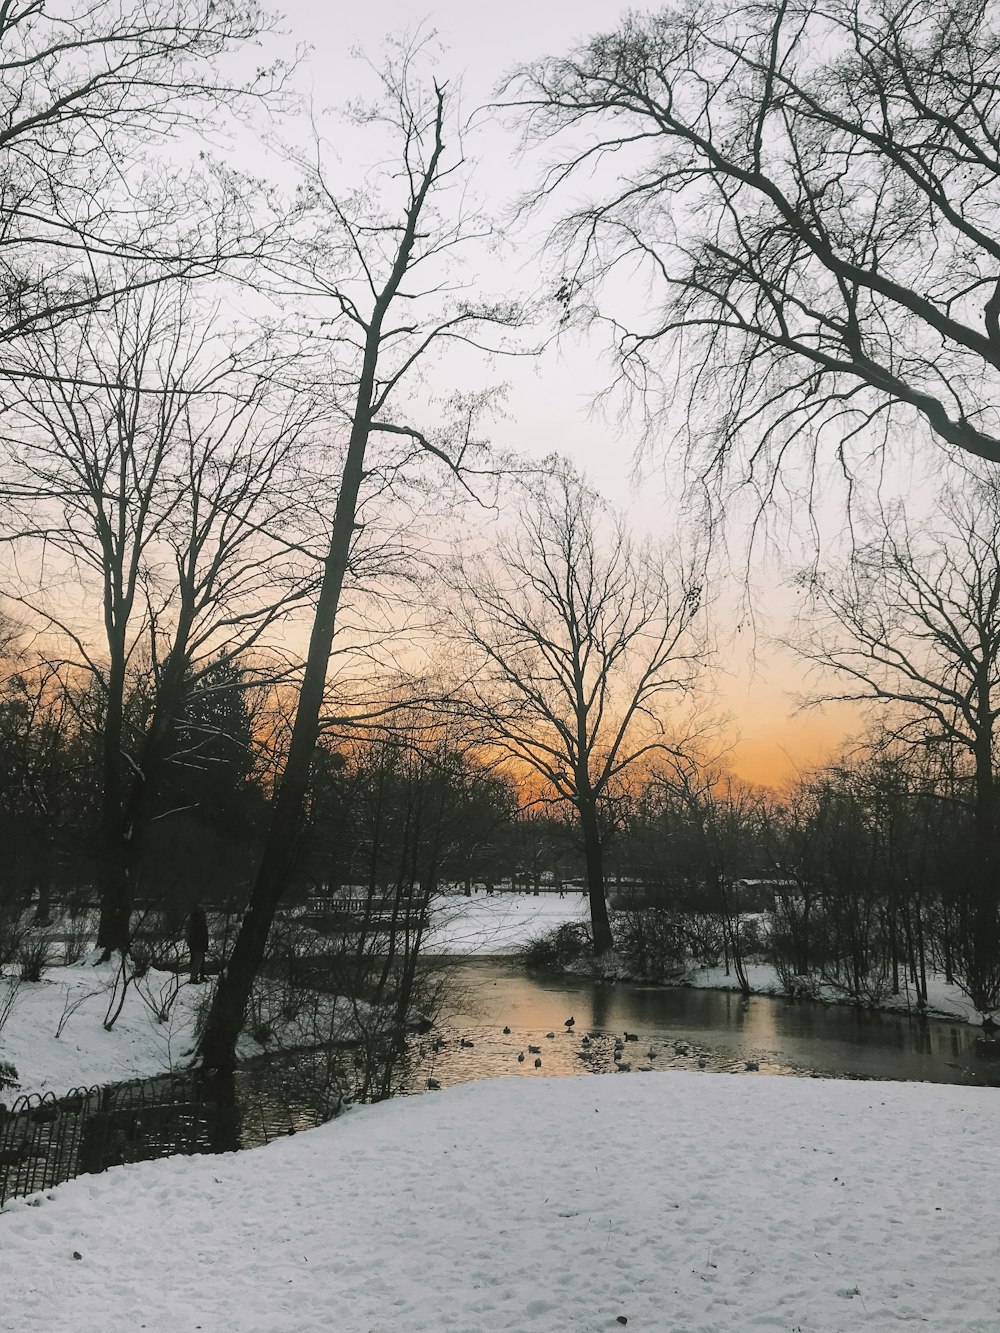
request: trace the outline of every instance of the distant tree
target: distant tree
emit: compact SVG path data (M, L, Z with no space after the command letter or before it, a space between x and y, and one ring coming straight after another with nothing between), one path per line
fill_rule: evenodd
M606 953L613 945L606 903L602 812L626 776L643 760L671 746L663 705L691 688L705 663L706 651L698 630L703 591L701 575L680 569L673 573L661 551L631 542L622 519L610 514L567 465L559 464L552 476L518 490L519 527L500 538L490 559L459 559L452 576L454 634L468 660L467 712L484 743L543 783L542 800L567 803L574 810L584 851L595 953Z
M266 813L266 800L255 780L256 745L250 695L255 679L225 657L189 675L179 711L165 740L162 774L144 826L133 834L142 842L135 855L137 892L146 900L181 915L196 901L219 904L243 901L260 843L260 825Z
M302 447L313 409L309 397L282 394L271 384L274 368L214 344L188 291L159 289L116 296L107 311L90 311L75 324L22 336L16 363L40 371L0 386L5 426L2 448L7 506L0 533L17 559L6 593L34 623L61 640L64 659L93 674L101 698L92 718L99 734L104 876L99 942L106 949L125 947L137 851L169 750L187 679L219 658L239 659L308 595L316 574L315 555L308 549L310 483L301 470ZM149 672L149 708L141 719L125 711L131 676L146 666ZM64 596L70 584L79 589L76 599ZM90 618L89 606L99 607L99 623Z
M901 511L886 516L878 537L858 549L847 563L822 573L808 572L799 581L811 599L796 646L803 657L848 681L843 690L825 691L823 697L868 704L897 739L917 748L939 747L953 751L968 780L955 794L971 813L973 833L962 914L963 953L962 980L977 1006L987 1011L1000 1007L1000 858L996 767L997 720L1000 715L1000 488L992 476L983 475L943 489L935 518L915 532Z
M681 874L704 895L703 901L721 920L724 968L727 976L732 968L745 995L750 993L743 934L744 910L738 882L750 873L760 858L769 812L764 792L735 780L716 765L686 755L666 756L658 765L657 780L670 811L668 848L663 851L674 875Z

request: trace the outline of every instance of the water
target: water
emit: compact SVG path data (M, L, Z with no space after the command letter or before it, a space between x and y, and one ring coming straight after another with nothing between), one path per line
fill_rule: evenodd
M747 1062L758 1064L760 1073L927 1081L971 1085L1000 1084L1000 1063L976 1056L974 1044L980 1030L962 1023L934 1020L921 1024L904 1016L778 998L694 989L604 983L521 972L498 960L468 959L455 966L457 993L450 1011L441 1020L437 1041L434 1034L413 1043L414 1064L405 1081L406 1092L425 1087L428 1076L445 1085L481 1077L558 1075L614 1071L614 1037L628 1031L640 1040L625 1043L621 1058L636 1072L643 1066L656 1069L681 1068L747 1073ZM576 1020L570 1031L563 1024L570 1015ZM540 1047L538 1056L528 1052L528 1045Z

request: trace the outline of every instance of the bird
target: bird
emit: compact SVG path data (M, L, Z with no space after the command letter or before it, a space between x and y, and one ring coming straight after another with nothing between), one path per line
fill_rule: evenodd
M528 1052L534 1054L540 1054L541 1047L528 1044Z
M540 1058L536 1057L534 1062L534 1066L536 1069L542 1067L542 1062Z
M706 1068L708 1061L703 1057L698 1058L698 1068L702 1069Z
M651 1047L647 1054L647 1059L652 1060L656 1058L656 1051L653 1049Z
M441 1085L438 1080L430 1076L427 1080L427 1088L430 1090L439 1090Z
M471 1041L464 1038L462 1038L459 1045L463 1048L473 1048L475 1043Z
M564 1022L564 1026L568 1029L572 1029L575 1024L575 1019L572 1015Z
M618 1063L617 1068L619 1072L631 1072L631 1063L624 1062L626 1063Z
M523 1051L518 1054L517 1059L519 1063L523 1063L525 1059L525 1055Z
M504 1035L510 1035L511 1031L510 1027L505 1025L502 1031Z
M626 1042L638 1042L638 1035L626 1031L623 1035Z
M591 1038L585 1033L581 1040L581 1044L584 1046L589 1046L591 1043Z
M554 1039L555 1035L553 1031L546 1032L546 1039Z
M745 1063L745 1068L747 1071L754 1072L759 1071L759 1062L756 1060L747 1060Z

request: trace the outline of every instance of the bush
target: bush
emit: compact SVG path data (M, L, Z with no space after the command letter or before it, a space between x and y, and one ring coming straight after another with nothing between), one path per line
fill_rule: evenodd
M591 952L591 936L582 924L566 923L530 941L525 947L521 956L525 967L534 970L561 971Z
M685 965L687 958L687 930L683 915L665 907L637 907L614 914L613 925L617 950L629 974L647 980L661 981Z
M51 940L49 934L38 932L23 939L17 949L15 959L23 982L41 982L43 972L51 960Z

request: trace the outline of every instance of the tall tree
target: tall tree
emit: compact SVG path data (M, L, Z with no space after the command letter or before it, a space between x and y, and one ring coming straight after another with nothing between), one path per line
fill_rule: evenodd
M363 483L379 465L371 442L403 443L410 453L434 457L453 472L470 463L473 413L464 401L458 402L458 421L429 425L413 420L420 403L415 384L431 355L455 343L480 346L490 327L508 328L520 321L520 312L509 302L491 304L468 297L457 286L461 251L484 236L484 221L467 213L461 190L462 151L447 151L446 133L452 96L444 85L421 86L412 48L398 50L381 75L381 102L358 113L361 126L379 130L379 163L364 189L338 190L328 177L321 143L314 159L302 162L304 198L311 203L313 227L290 253L285 279L313 303L323 303L318 337L335 359L327 372L337 386L346 421L347 443L291 736L259 869L229 964L216 991L201 1045L205 1065L216 1069L231 1066L254 975L261 964L275 911L286 888L320 726L335 627L357 534L359 504Z
M1 386L7 510L0 531L15 557L7 592L45 631L63 638L63 657L92 672L100 690L100 781L105 868L99 941L105 949L125 947L141 832L168 755L188 677L218 657L239 658L310 591L316 568L299 523L307 514L299 462L312 404L274 390L271 367L242 369L239 356L212 346L196 306L183 289L155 288L118 294L107 310L90 311L76 324L23 335L15 363L38 370ZM125 713L129 671L147 663L153 682L151 710L138 731ZM93 624L88 607L100 607L100 628Z
M563 317L609 321L623 388L641 396L646 413L670 430L676 380L686 383L688 411L680 431L709 449L698 460L710 468L741 447L752 470L796 440L810 450L823 426L831 426L840 458L849 461L853 434L919 419L941 440L994 462L1000 460L1000 232L996 226L1000 180L1000 24L995 7L973 0L798 0L757 0L736 6L711 2L628 16L617 30L590 39L566 58L545 59L520 72L510 94L527 116L528 136L551 152L534 199L577 195L553 236Z
M968 878L965 982L975 1003L986 1011L1000 1006L1000 858L998 854L997 720L1000 715L1000 488L993 476L982 476L943 491L935 520L915 533L901 511L887 517L876 540L856 551L848 563L821 574L810 572L800 579L811 595L807 626L795 646L805 658L847 679L847 687L823 696L861 702L888 713L884 722L899 738L921 746L941 745L961 756L969 776L965 799L973 815L974 855Z
M669 747L662 705L691 687L707 656L698 629L703 590L701 576L681 569L672 575L662 551L630 541L622 518L611 515L566 464L558 464L552 476L522 488L516 497L522 518L516 531L501 536L492 558L459 561L453 577L455 635L469 657L468 716L478 724L483 739L514 764L542 779L545 799L568 803L575 813L584 850L595 952L602 955L613 946L605 893L606 806L628 774L643 758Z

